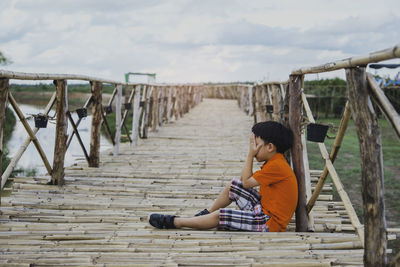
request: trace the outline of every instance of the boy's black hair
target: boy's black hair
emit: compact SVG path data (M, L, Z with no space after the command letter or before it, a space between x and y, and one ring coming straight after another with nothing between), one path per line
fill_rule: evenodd
M273 121L268 121L262 122L256 124L252 127L252 131L256 137L259 137L264 140L265 144L271 143L275 145L278 153L283 153L287 150L292 147L293 143L293 134L291 130L280 123Z

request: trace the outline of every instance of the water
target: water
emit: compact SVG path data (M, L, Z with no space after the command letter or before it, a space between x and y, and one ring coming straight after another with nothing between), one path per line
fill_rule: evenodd
M47 173L42 160L34 144L31 142L17 164L16 169L36 169L36 174L42 175ZM55 120L49 120L46 128L39 129L36 135L45 154L51 166L52 166L54 154L55 134ZM15 113L14 113L17 118L17 122L12 133L12 136L7 146L9 150L9 156L12 158L16 153L28 137L27 132ZM65 155L65 167L70 166L75 162L77 158L84 158L84 154L75 135ZM82 140L85 146L87 153L89 153L90 147L91 116L82 119L78 129ZM31 114L43 113L43 107L37 107L32 105L20 104L19 106L25 117L30 117ZM101 152L106 150L112 148L112 144L103 136L101 136L100 147ZM34 119L31 117L28 122L33 130L34 127ZM77 113L72 113L72 117L76 123L78 119ZM73 128L69 123L67 132L70 136ZM53 109L49 115L52 116L56 113Z

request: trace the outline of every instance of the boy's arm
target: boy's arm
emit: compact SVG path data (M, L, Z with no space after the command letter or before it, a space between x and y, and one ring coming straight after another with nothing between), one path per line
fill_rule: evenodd
M256 155L261 148L262 144L259 144L257 147L255 143L255 138L254 134L251 134L250 141L250 146L248 155L245 163L242 169L241 178L242 183L244 188L251 188L259 185L259 183L253 177L253 170L252 172L253 164L253 160Z

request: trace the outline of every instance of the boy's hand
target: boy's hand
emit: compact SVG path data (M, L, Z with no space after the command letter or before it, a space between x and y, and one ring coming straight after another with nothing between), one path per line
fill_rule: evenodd
M250 141L249 154L251 157L255 157L263 145L261 142L258 144L256 144L256 139L254 134L253 132L250 136Z

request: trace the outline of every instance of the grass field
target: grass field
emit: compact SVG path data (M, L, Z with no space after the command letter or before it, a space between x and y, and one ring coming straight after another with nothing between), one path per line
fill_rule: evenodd
M379 122L381 128L383 157L384 161L384 188L386 211L386 218L388 227L400 227L400 162L397 157L400 153L400 141L392 127L385 119L380 119ZM336 170L351 200L361 222L363 223L363 212L361 190L361 163L359 145L358 139L354 123L351 120L347 130L337 158L334 164ZM308 156L309 154L310 169L323 169L324 163L320 155L319 149L317 143L307 142ZM388 242L388 247L393 249L394 253L400 251L400 235L397 240ZM321 123L331 123L338 127L340 123L340 119L325 119L318 121ZM326 139L325 143L329 152L333 143L334 139ZM340 199L335 190L335 198ZM329 137L335 135L328 132Z
M34 85L26 84L10 84L10 91L13 92L36 92L40 93L45 92L55 92L55 86L51 83L40 83L38 84L32 84ZM84 83L86 84L69 84L68 87L68 92L71 93L89 93L91 92L91 88L89 83ZM107 84L103 84L102 91L103 93L107 93L111 94L114 90L114 86L112 85Z

